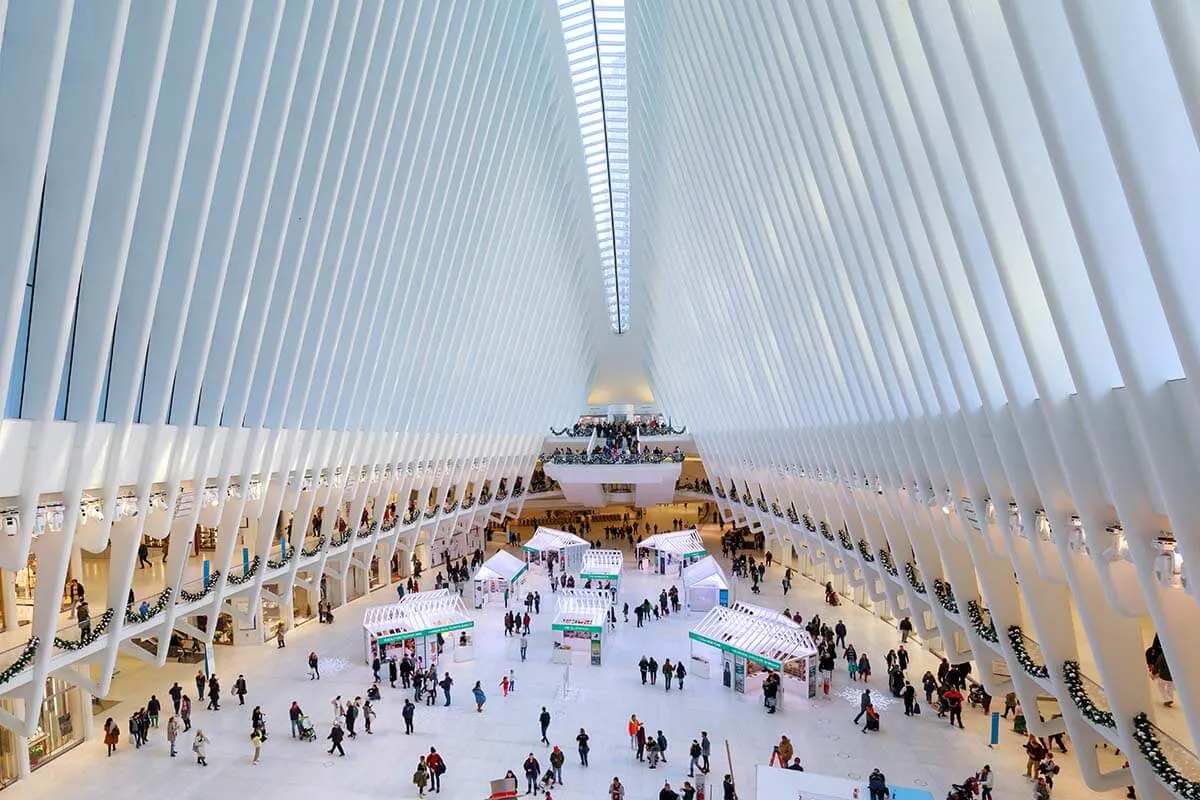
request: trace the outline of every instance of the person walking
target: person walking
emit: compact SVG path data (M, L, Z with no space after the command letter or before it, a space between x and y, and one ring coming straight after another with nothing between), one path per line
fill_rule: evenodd
M835 636L835 642L838 649L845 649L846 643L847 628L843 620L839 619L834 628Z
M119 741L120 731L117 723L110 717L105 722L103 727L104 733L104 742L106 746L107 756L110 757L115 751Z
M281 622L277 624L275 631L275 636L277 643L277 649L284 649L286 644L285 639L285 629L284 624Z
M262 744L263 742L263 736L260 729L256 728L252 731L251 740L253 751L252 764L257 766L260 762Z
M233 688L233 693L239 698L239 706L244 706L245 704L244 698L247 693L247 683L243 675L239 674Z
M451 705L450 691L454 681L451 677L449 672L446 672L443 679L438 684L442 689L445 701L444 705L447 707Z
M292 738L298 738L300 731L300 723L303 716L302 710L297 701L293 700L288 711Z
M580 731L576 738L578 750L580 758L581 766L588 767L588 755L590 751L589 740L589 736L584 728L580 728Z
M166 730L166 734L169 745L169 753L170 757L176 757L177 753L177 739L180 732L180 724L177 716L173 715L168 719Z
M413 732L413 723L415 711L415 705L410 699L406 698L404 702L404 706L402 710L402 715L405 725L405 734L410 736Z
M208 690L209 702L207 706L208 710L220 710L220 685L217 676L214 674L210 676L208 683Z
M499 685L502 690L502 696L507 697L509 693L509 683L507 675L501 677L502 678Z
M614 776L613 780L608 789L609 800L624 800L625 796L625 789L618 777Z
M662 666L662 672L665 684L665 691L669 692L670 690L675 668L670 659L666 659Z
M186 695L182 695L179 715L184 727L182 732L187 732L191 730L191 703L190 698Z
M356 701L352 701L346 704L344 712L344 717L346 733L350 739L356 739L355 725L359 714L359 707Z
M701 772L707 775L710 770L711 742L706 731L702 731L700 740L702 763Z
M695 777L695 771L700 768L700 761L702 754L702 749L698 740L693 739L689 751L689 777Z
M654 657L650 657L649 663L650 681L651 685L656 685L659 669L659 665L657 661Z
M413 784L418 787L418 797L425 797L425 789L428 784L429 774L424 757L421 757L420 761L413 775L412 780Z
M308 656L308 665L310 672L310 680L320 680L319 667L319 657L313 650Z
M775 748L779 757L780 767L785 768L790 764L794 755L794 747L789 738L784 734Z
M522 662L525 662L527 657L528 639L528 629L521 633L519 641L520 651L520 658Z
M481 682L477 681L472 690L478 713L482 713L483 706L486 701L486 696L481 686ZM507 694L507 688L505 684L505 697Z
M675 675L677 687L679 691L682 691L684 687L684 679L687 674L687 672L684 666L683 662L677 662L675 666Z
M980 800L992 800L992 794L994 786L994 777L990 765L985 765L978 775L979 786L981 793Z
M916 705L915 697L917 692L910 682L906 681L901 694L904 704L905 716L914 716Z
M547 736L548 729L551 721L551 716L546 707L544 705L538 718L541 732L541 742L549 747L549 742Z
M153 693L147 704L146 709L150 726L155 728L159 727L159 717L161 710L161 703Z
M395 658L389 658L387 663L388 665L388 671L389 681L391 688L396 688L396 682L398 675L398 667Z
M178 715L180 711L180 707L182 694L182 689L177 682L174 682L172 686L168 691L168 695L171 699L173 706L174 714Z
M211 742L201 729L197 729L192 745L192 749L197 758L197 764L203 766L207 766L207 745Z
M644 654L638 663L642 685L646 685L647 681L649 668L649 661Z
M627 730L630 738L631 746L631 750L637 750L637 734L638 730L641 726L639 721L636 715L632 715L627 725Z
M202 670L197 672L194 680L197 690L197 699L201 700L206 696L207 679Z
M860 696L860 712L854 719L854 724L858 724L860 720L866 713L867 709L871 704L871 695L869 689L864 689Z
M344 757L345 753L342 744L344 736L344 732L339 722L334 721L327 739L332 743L328 753L332 755L336 751L340 757Z
M647 737L644 726L639 723L636 733L636 757L638 761L643 761L644 757L647 740Z

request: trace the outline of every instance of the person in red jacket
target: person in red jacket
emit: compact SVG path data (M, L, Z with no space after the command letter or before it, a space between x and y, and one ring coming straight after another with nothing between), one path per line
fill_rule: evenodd
M429 755L426 758L426 763L430 776L430 789L435 792L440 793L441 783L441 777L447 769L443 758L437 752L435 748L431 747Z

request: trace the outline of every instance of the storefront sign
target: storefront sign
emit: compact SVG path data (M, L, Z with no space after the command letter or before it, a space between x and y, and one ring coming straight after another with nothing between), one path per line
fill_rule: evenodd
M741 656L735 655L734 660L734 690L740 693L745 693L745 679L747 662L745 658Z

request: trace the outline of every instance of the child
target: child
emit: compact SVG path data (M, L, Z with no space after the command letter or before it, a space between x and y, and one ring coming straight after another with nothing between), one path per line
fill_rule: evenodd
M510 686L509 679L507 675L502 677L500 684L502 691L502 696L507 697L509 692Z

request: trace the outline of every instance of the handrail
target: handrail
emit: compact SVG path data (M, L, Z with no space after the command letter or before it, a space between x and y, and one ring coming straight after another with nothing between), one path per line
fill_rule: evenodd
M1020 626L1014 625L1008 627L1008 637L1017 661L1026 673L1036 678L1045 679L1049 677L1049 671L1044 654L1038 642L1024 633Z
M1115 719L1102 686L1081 672L1078 662L1065 661L1062 668L1063 681L1070 697L1085 719L1101 727L1112 729L1116 727Z
M1192 800L1200 796L1200 758L1189 748L1151 722L1146 714L1140 712L1133 720L1134 727L1133 736L1138 749L1151 766L1161 783L1178 796Z
M11 681L21 673L31 668L40 643L37 637L33 637L27 641L0 652L0 682L0 687Z

